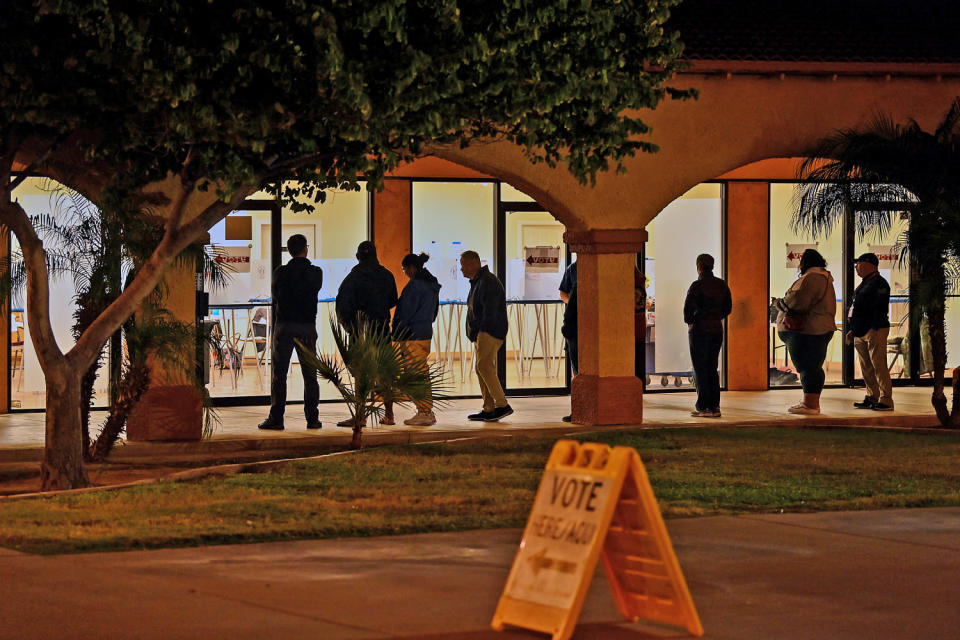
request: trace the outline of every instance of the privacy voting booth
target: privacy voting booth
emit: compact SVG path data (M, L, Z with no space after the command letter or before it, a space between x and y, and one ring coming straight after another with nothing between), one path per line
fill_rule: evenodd
M509 624L551 634L554 640L564 640L571 637L599 558L601 558L619 610L625 618L634 622L643 620L681 627L697 637L704 633L668 535L645 470L637 452L631 448L562 440L556 443L548 461L523 537L491 625L499 631Z

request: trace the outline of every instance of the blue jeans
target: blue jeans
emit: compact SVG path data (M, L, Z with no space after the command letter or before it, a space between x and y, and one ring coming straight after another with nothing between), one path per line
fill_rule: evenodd
M287 375L293 350L297 349L304 386L304 413L308 422L318 420L319 386L316 369L305 362L305 353L293 340L298 339L309 348L314 348L318 337L315 324L306 323L287 323L276 323L272 344L271 401L269 416L270 420L282 423L285 410L287 391Z

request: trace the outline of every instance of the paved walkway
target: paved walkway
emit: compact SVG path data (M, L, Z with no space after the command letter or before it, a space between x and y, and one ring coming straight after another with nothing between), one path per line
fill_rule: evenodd
M800 390L778 390L762 392L724 392L723 397L723 417L719 419L692 418L689 414L695 398L690 392L649 394L644 397L644 416L633 427L675 427L705 425L782 425L786 426L855 425L902 427L936 426L937 422L930 404L930 388L897 387L894 393L898 409L893 412L877 412L853 409L852 403L863 398L863 389L827 389L822 398L822 415L813 418L786 414L786 408L799 400ZM573 431L578 428L562 422L560 418L570 412L569 396L510 398L515 414L497 423L469 422L465 416L480 409L478 399L452 401L438 413L438 423L432 427L378 426L367 429L365 436L368 442L458 437L484 433L510 433L542 430ZM306 432L301 405L288 405L285 432L262 432L255 427L266 415L267 407L225 407L218 409L222 424L205 447L227 449L314 446L324 438L332 442L349 439L349 429L334 427L337 421L347 416L345 407L337 402L320 404L320 416L325 426L321 431ZM0 415L0 460L15 454L23 458L38 458L44 437L44 413L16 413ZM118 451L118 455L163 455L164 451L181 451L198 448L198 443L158 444L135 443ZM403 407L397 409L399 422L413 412ZM101 424L105 412L95 412L90 424Z
M0 638L26 640L33 638L247 639L280 638L367 639L405 638L487 640L547 637L523 631L492 632L488 626L520 539L518 529L421 535L41 557L0 550ZM960 508L670 519L667 524L708 639L897 639L956 640L960 625ZM575 639L638 640L687 637L684 632L622 622L617 613L601 570L589 592Z

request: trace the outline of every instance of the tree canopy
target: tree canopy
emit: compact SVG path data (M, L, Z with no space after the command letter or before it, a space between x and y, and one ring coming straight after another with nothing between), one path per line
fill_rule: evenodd
M2 26L1 125L8 150L11 135L40 167L51 145L79 144L90 161L99 161L130 186L145 184L183 170L228 192L242 185L261 184L276 178L304 178L323 186L365 178L377 186L387 170L437 144L467 144L479 138L506 138L526 148L532 160L556 163L562 158L582 181L637 151L655 151L643 122L626 111L655 107L664 96L685 97L691 94L665 86L682 50L676 35L664 27L674 0L627 2L398 0L325 2L175 1L42 0L10 3Z

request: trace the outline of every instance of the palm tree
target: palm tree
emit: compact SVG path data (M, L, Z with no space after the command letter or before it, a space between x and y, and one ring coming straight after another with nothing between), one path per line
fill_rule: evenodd
M795 231L805 230L815 237L827 235L846 212L851 210L859 237L871 232L886 233L893 229L893 215L908 214L910 224L897 240L902 261L908 261L913 276L910 291L913 312L912 326L919 327L924 318L932 349L934 385L932 404L942 426L960 427L960 367L953 371L953 403L949 411L944 393L944 373L946 366L946 338L945 315L946 296L960 289L960 98L956 98L934 132L925 131L912 119L905 125L895 124L889 116L879 115L863 130L842 130L821 140L811 151L799 169L800 178L812 182L802 187L793 221Z
M313 346L297 342L302 350L301 360L316 368L318 377L334 384L347 404L354 425L351 447L356 449L361 447L362 430L368 416L378 420L384 415L383 403L388 401L402 404L409 402L416 404L432 400L433 404L442 406L445 389L440 368L416 360L405 354L391 338L389 331L377 328L360 314L355 329L349 332L332 318L329 323L340 357L315 353Z

